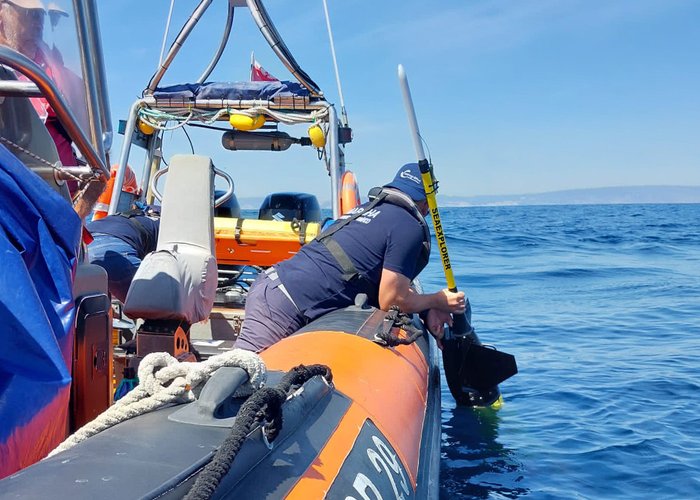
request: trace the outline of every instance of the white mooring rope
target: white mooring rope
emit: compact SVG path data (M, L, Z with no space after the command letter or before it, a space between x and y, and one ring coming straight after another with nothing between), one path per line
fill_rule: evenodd
M240 367L248 373L249 379L233 396L240 397L248 395L263 385L266 379L266 368L261 358L255 353L240 349L233 350L219 354L199 363L179 362L170 354L161 352L148 354L140 363L138 371L139 385L96 418L79 429L50 453L49 457L66 450L94 435L119 423L172 403L184 403L194 401L204 384L219 367Z

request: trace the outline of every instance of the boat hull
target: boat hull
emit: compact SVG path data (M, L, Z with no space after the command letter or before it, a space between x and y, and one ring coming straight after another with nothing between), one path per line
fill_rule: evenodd
M283 425L280 433L268 447L259 426L249 434L212 498L359 498L379 492L385 497L424 498L437 497L440 436L440 387L435 342L426 334L413 344L389 349L362 337L368 325L385 314L377 310L362 312L345 310L334 313L333 323L346 322L345 332L329 330L304 331L274 345L262 354L269 371L268 385L273 386L286 371L300 364L326 364L334 373L331 385L318 375L310 379L283 404ZM203 418L192 404L166 408L126 421L0 482L0 496L41 496L49 493L58 498L179 498L184 496L230 432L235 416Z

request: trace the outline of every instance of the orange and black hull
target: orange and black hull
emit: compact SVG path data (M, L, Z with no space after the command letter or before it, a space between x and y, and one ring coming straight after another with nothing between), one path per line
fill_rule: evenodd
M319 363L332 367L334 389L349 398L350 402L329 439L315 459L289 492L293 498L321 498L329 492L338 491L346 495L362 497L364 492L376 488L380 491L388 486L409 497L429 479L419 476L421 463L439 457L439 441L434 438L429 450L421 447L431 438L423 432L439 431L439 387L439 376L436 363L432 368L434 386L430 388L431 376L430 357L425 355L418 344L393 348L384 347L358 336L340 335L336 332L320 331L301 334L269 349L262 355L269 369L289 370L299 360L306 364Z
M350 308L330 314L261 353L268 370L268 386L272 386L295 365L327 365L332 371L332 384L317 376L311 377L282 404L283 425L271 444L266 439L261 425L251 430L211 498L429 498L438 496L440 441L440 379L435 342L426 333L413 344L386 348L370 340L381 326L385 313L371 309ZM17 494L26 497L47 495L62 498L183 498L228 437L242 403L229 395L223 403L227 410L213 413L197 407L198 402L168 407L118 424L62 453L26 469L16 476L0 483L0 496ZM225 375L216 382L227 388ZM234 392L236 383L232 382L230 394Z

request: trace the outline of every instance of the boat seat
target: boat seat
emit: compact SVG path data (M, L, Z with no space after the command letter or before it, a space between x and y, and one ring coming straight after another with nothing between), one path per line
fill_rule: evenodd
M213 164L209 157L193 155L174 155L171 160L163 194L159 234L156 251L145 257L135 275L125 300L124 311L129 317L156 320L177 320L192 324L207 319L214 302L217 283L217 268L214 250L213 208L214 176Z

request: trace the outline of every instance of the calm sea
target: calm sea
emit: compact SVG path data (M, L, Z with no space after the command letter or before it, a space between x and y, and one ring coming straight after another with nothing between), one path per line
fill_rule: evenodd
M481 339L517 356L520 373L500 386L506 402L500 411L455 408L447 387L443 386L441 497L446 498L698 498L700 494L700 205L605 205L593 206L482 207L441 210L458 287L468 292L473 308L473 322ZM435 258L421 276L426 292L444 286L443 271Z

